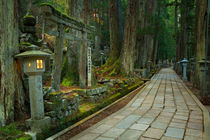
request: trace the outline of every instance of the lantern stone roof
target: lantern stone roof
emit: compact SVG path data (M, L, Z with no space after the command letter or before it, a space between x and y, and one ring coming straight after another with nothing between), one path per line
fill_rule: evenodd
M182 63L188 63L188 61L185 57L181 62Z
M25 57L41 56L42 57L50 57L51 55L51 54L38 50L32 50L30 51L26 51L22 53L18 54L15 56L16 58Z
M208 61L201 59L203 60L198 61L198 63L206 63L210 64L210 61L206 60Z

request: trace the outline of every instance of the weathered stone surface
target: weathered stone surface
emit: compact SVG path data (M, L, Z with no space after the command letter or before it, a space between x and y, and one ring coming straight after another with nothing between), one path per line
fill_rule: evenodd
M140 116L134 115L129 115L129 116L121 121L119 121L121 122L117 124L116 127L117 128L125 129L131 126L134 122L140 118Z
M103 124L98 127L90 131L90 132L95 133L99 133L100 134L104 133L112 127L113 126Z
M143 131L132 130L128 130L122 134L118 139L119 140L138 140L141 135L142 135Z
M102 136L107 137L116 138L120 136L125 130L126 129L113 128L111 129L102 135Z
M141 118L138 122L138 123L147 124L151 124L154 119L155 118Z
M146 124L134 124L129 128L132 129L144 131L150 126Z
M95 140L114 140L114 138L109 138L103 137L99 137Z
M171 137L178 138L182 139L184 136L184 129L175 128L169 127L166 132L165 136Z
M53 122L56 122L54 121L59 120L71 115L76 112L78 111L79 101L79 96L78 98L77 94L71 95L71 97L70 98L62 97L63 94L61 93L50 93L50 94L45 96L47 100L45 100L45 115L49 116L51 117Z
M153 122L151 126L151 127L156 128L162 129L166 129L168 125L167 123L157 122Z
M157 139L160 139L163 134L164 134L164 130L160 129L153 128L149 128L143 136L146 137Z

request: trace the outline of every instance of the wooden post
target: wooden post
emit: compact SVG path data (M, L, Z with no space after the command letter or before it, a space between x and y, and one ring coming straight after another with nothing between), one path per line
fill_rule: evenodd
M62 64L63 51L64 39L64 26L63 24L59 24L58 27L58 38L57 36L55 45L54 54L54 62L52 76L52 87L55 91L59 91L60 89L61 72Z

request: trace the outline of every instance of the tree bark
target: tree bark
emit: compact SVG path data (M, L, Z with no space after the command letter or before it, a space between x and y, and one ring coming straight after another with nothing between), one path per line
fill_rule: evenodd
M109 23L110 27L109 25L110 31L110 55L108 61L108 65L111 65L112 64L119 58L120 54L120 49L121 51L120 44L120 37L119 30L120 32L119 27L119 16L118 5L116 0L109 0L109 18L110 22Z
M180 59L180 50L179 39L179 35L178 31L179 33L178 28L178 4L177 0L175 0L175 33L176 47L176 61L177 63Z
M157 60L157 54L158 46L159 32L159 24L160 24L158 20L156 23L156 28L154 40L154 44L153 55L152 54L153 58L153 64L156 64ZM161 11L161 6L159 3L158 10L158 17L160 17Z
M1 0L0 3L0 126L2 125L3 126L15 120L15 113L17 113L17 116L23 117L19 115L22 114L24 110L24 99L25 95L24 93L23 86L20 73L20 65L18 62L14 61L14 55L19 53L18 42L18 13L17 8L18 10L18 4L16 0Z
M152 60L153 44L153 31L154 33L153 28L153 24L154 20L153 19L156 9L156 4L157 0L147 0L146 5L145 24L145 28L147 31L147 32L144 39L144 52L143 56L144 54L143 63L144 67L146 67L147 62L150 60Z
M196 75L195 76L196 80L194 81L198 82L195 84L199 87L203 86L202 85L203 78L202 74L200 70L200 66L198 62L199 61L205 58L205 45L206 37L205 39L206 27L206 20L207 4L207 0L197 0L196 5L196 22L195 39L196 51L195 49L196 57Z
M140 1L138 0L128 0L127 11L126 15L126 19L124 31L124 36L123 47L121 57L123 70L127 75L131 74L132 76L134 69L134 54L136 42L137 28L137 23L138 21Z
M188 38L187 31L187 25L188 27L187 23L187 19L186 21L187 16L188 12L187 14L188 10L186 9L188 9L186 0L182 0L181 3L181 39L180 50L181 50L183 51L180 51L181 57L182 58L180 59L187 58L187 42Z
M141 33L144 28L145 11L145 0L141 0L140 3L140 12L138 22L138 28L136 44L136 68L141 68L143 67L142 63L143 65L143 56L144 48L142 44L144 43L144 35L141 34L143 33Z
M122 11L122 7L121 0L117 0L118 15L119 22L118 20L118 22L119 26L118 24L119 28L119 43L120 49L122 47L123 39L123 22Z

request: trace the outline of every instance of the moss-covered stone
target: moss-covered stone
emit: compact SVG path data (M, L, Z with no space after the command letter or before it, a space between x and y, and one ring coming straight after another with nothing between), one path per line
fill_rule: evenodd
M34 16L32 15L25 15L23 18L23 24L27 26L35 26L36 24L36 20Z

